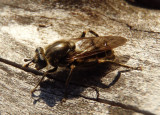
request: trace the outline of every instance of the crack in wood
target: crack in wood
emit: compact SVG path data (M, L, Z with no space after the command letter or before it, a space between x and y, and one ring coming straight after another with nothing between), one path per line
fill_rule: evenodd
M80 97L91 100L106 104L108 104L112 106L115 106L123 108L123 109L132 110L138 113L141 113L147 115L155 115L155 114L145 110L142 110L135 106L131 105L126 105L122 103L108 100L104 99L100 99L100 97L98 100L94 98L84 97L86 96L80 95Z
M114 18L108 17L109 19L122 24L125 24L130 30L144 32L151 33L160 34L160 32L150 31L152 30L148 31L150 30L143 30L135 28L127 23L123 22L124 21L117 20Z
M26 11L33 12L40 11L38 10L33 10L29 8L23 8L19 6L16 5L18 4L14 5L12 4L2 3L3 6L10 6L8 7L13 8L22 9Z

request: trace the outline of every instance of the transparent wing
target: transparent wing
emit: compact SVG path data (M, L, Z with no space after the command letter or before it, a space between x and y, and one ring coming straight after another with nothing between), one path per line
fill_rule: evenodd
M108 47L109 45L111 49L112 47L112 49L123 45L127 42L127 39L123 37L117 36L102 36L98 37L90 37L78 38L74 38L70 40L77 41L82 41L80 40L84 41L82 40L87 41L92 41L96 44L99 45L97 44L103 45L101 44L107 43ZM83 45L85 45L84 43Z
M92 56L105 52L122 45L127 42L126 38L121 37L117 36L104 36L100 37L88 37L80 38L70 39L75 42L76 45L76 49L74 53L73 51L73 53L69 55L67 59L70 61L72 60L81 59Z

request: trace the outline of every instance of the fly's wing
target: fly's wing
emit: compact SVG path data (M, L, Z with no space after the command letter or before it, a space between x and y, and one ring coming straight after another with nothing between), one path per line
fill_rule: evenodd
M108 46L104 47L99 48L101 49L96 49L89 51L79 52L75 52L67 58L69 59L67 60L72 60L81 59L92 56L96 55L100 53L102 53L106 51L110 50L112 49Z
M96 43L94 44L99 44L99 42L102 43L107 43L108 47L109 45L111 49L112 47L112 49L123 45L127 42L127 39L123 37L119 36L102 36L98 37L88 37L80 38L76 38L70 39L74 41L87 40L85 41L90 40L92 40Z
M112 49L122 45L127 41L126 38L125 38L118 36L104 36L100 37L87 37L81 38L71 39L74 43L75 41L76 47L75 52L69 55L67 59L69 60L82 59L87 57L96 55L100 53L105 52Z
M127 42L127 39L123 37L117 36L107 36L105 40L107 42L107 46L108 44L112 49L123 45Z

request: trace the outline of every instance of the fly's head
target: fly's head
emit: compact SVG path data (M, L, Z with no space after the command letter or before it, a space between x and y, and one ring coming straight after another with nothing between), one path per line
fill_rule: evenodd
M36 64L35 65L35 68L38 70L45 68L47 65L47 61L45 57L44 49L40 47L39 47L37 48L36 48L35 52L35 56L31 59L24 59L24 61L28 61L30 62L26 64L25 67L27 67L32 63Z

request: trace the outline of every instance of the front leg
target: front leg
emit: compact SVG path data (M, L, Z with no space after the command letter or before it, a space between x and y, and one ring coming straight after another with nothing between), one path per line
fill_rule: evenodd
M31 94L33 94L34 93L36 89L40 84L46 76L48 74L55 72L57 69L57 67L53 67L55 68L49 70L45 72L40 80L35 87L31 90Z

